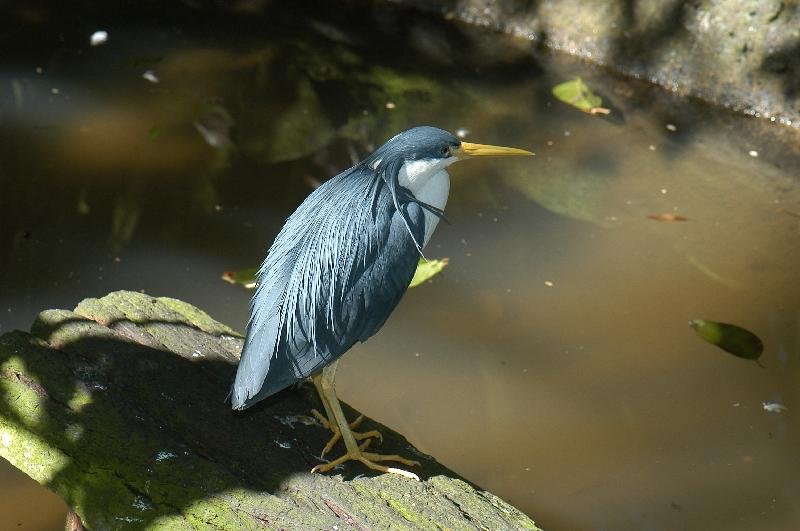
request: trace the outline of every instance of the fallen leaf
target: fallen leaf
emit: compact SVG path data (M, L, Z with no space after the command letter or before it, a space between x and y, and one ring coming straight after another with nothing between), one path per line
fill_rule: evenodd
M776 413L781 413L789 410L785 405L775 402L762 402L762 406L765 411Z
M252 289L255 288L256 282L256 276L258 269L256 268L250 268L237 271L225 271L222 275L221 279L232 284L239 284L248 289Z
M763 343L755 334L741 327L731 324L698 319L689 321L689 325L695 330L699 337L735 356L746 359L758 360L763 351Z
M688 221L688 218L676 214L670 213L663 213L661 214L656 214L648 215L647 218L653 220L665 222L680 221Z
M593 93L580 77L555 86L552 90L553 95L561 101L573 106L582 111L593 115L602 114L606 115L610 113L610 109L602 107L602 99Z
M449 263L449 258L426 260L422 258L418 261L418 265L414 275L408 287L415 287L423 283L442 271Z

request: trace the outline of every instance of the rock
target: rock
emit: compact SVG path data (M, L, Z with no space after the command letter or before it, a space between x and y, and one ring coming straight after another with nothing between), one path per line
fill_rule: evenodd
M225 401L243 337L186 302L129 292L116 292L99 299L86 299L74 311L50 310L41 313L29 333L16 331L0 336L0 455L63 498L89 529L151 528L190 529L310 528L319 529L407 529L423 527L536 529L533 521L489 492L480 491L432 458L417 451L402 436L373 421L364 421L366 429L380 429L384 435L383 452L406 454L422 462L415 470L424 481L416 482L390 475L374 475L357 464L347 464L336 477L309 473L329 434L307 414L320 406L311 386L285 391L243 413L233 413ZM346 415L358 414L345 405Z
M538 41L549 47L576 55L592 62L610 66L628 75L648 80L681 94L693 96L756 116L769 117L788 125L800 128L800 5L782 0L705 0L696 2L648 0L633 2L623 0L589 3L578 0L519 2L511 0L390 0L395 3L444 14L448 18L453 18Z

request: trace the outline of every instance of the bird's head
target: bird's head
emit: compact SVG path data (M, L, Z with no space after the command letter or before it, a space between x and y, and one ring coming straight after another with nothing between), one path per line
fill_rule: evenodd
M412 185L427 175L431 175L460 160L483 156L531 156L531 152L516 148L463 142L453 134L439 128L428 126L420 126L409 129L394 136L367 158L364 163L384 177L390 179L399 177L400 184L404 186Z

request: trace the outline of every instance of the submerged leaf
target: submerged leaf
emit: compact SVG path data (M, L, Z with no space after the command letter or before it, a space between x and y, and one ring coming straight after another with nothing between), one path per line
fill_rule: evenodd
M416 271L408 287L415 287L430 279L441 271L449 264L449 258L426 260L422 258L419 261Z
M85 215L90 213L91 209L87 199L87 192L85 188L80 191L78 196L77 205L77 210L79 214Z
M573 80L562 83L554 87L552 90L553 95L561 101L573 106L584 112L591 114L609 114L610 110L606 108L602 107L602 99L593 93L579 76Z
M756 360L760 357L763 351L763 343L756 335L749 331L736 325L696 319L688 323L702 339L740 358Z
M232 284L240 284L249 289L253 289L255 287L256 283L257 268L250 268L237 271L224 271L221 277L223 280Z
M647 218L653 220L665 222L680 221L688 221L688 218L676 214L670 213L663 213L661 214L656 214L648 215Z
M228 111L222 105L211 105L204 110L203 114L196 119L193 123L194 127L200 134L209 146L216 148L223 148L231 144L230 131L234 124L234 120Z

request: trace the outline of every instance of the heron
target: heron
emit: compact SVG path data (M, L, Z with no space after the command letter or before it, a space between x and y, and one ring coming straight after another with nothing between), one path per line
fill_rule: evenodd
M286 388L310 378L318 392L326 415L312 411L333 434L320 455L324 456L341 438L347 451L340 457L315 467L311 472L326 472L346 461L359 461L371 469L418 479L417 475L401 468L379 464L386 461L414 467L420 463L397 455L385 455L366 451L372 439L382 439L379 431L355 432L363 416L349 424L335 392L335 378L339 358L358 342L364 342L379 331L406 292L423 251L444 213L451 185L447 167L466 158L487 156L534 155L523 149L465 142L445 130L430 126L418 126L395 135L366 158L325 182L307 197L287 220L275 239L258 273L256 289L251 301L246 336L231 394L232 408L240 411Z

